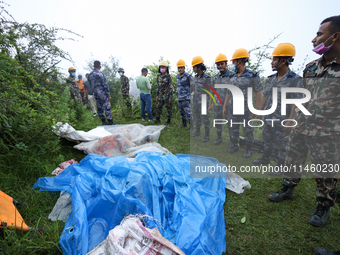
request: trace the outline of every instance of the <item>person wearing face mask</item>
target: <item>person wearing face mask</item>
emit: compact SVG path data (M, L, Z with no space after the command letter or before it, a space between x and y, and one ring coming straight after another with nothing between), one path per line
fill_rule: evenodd
M76 80L76 69L73 67L68 68L69 76L66 80L67 84L69 84L71 87L70 91L71 93L71 98L74 99L74 98L77 99L80 104L82 103L82 100L79 88L78 87Z
M228 61L226 55L222 54L220 54L216 57L215 62L216 66L219 71L219 73L214 76L214 82L215 84L219 84L227 82L229 82L229 78L234 77L235 73L227 69L227 63ZM216 104L214 107L214 119L223 119L222 109L223 107L218 99L216 94L214 94L214 98L216 102ZM221 124L216 124L217 140L214 141L214 145L219 145L222 141L222 137L223 125ZM226 89L216 88L215 89L216 91L220 97L222 104L224 102L226 94ZM208 112L210 112L212 108L212 102L213 100L210 96L209 103ZM230 111L227 111L228 114L227 119L229 123L231 116ZM230 108L230 101L227 107ZM230 131L228 131L229 136L230 135Z
M271 64L273 71L277 71L276 73L268 77L261 101L260 108L259 110L267 110L276 106L276 110L272 114L264 116L264 120L269 119L273 119L278 120L272 123L269 121L264 121L263 134L264 148L264 152L261 158L252 161L255 164L270 164L270 158L274 150L277 149L278 154L277 156L278 166L283 166L284 164L286 153L286 149L288 142L288 138L292 128L288 127L295 125L291 120L285 123L286 128L282 126L281 122L286 119L294 119L296 105L286 104L286 115L282 115L281 110L281 88L296 87L302 88L303 86L301 76L290 70L289 66L294 61L295 51L294 45L287 43L280 43L274 50L271 56L273 58ZM302 98L302 93L289 93L286 98L293 99ZM275 171L268 172L271 175L282 175L282 168L276 168ZM273 105L273 88L277 88L277 104Z
M301 166L305 169L305 164L308 154L312 163L315 167L322 166L322 171L312 171L316 184L316 194L317 206L315 211L309 218L309 223L316 227L324 226L327 222L330 216L330 208L335 205L337 180L336 175L336 169L339 169L340 159L340 52L340 15L327 18L322 21L317 32L315 37L312 41L314 47L314 51L322 57L307 64L303 72L303 78L304 88L310 91L311 99L303 105L311 115L304 114L300 109L296 108L296 115L297 125L293 130L289 138L285 161L285 166L293 166L288 169ZM300 181L302 175L301 171L284 173L283 185L281 189L277 192L269 194L269 200L276 202L280 202L286 199L294 199L294 189ZM316 254L335 254L322 252ZM313 165L309 165L311 171Z
M244 97L244 115L233 115L232 113L231 123L243 123L243 130L245 137L246 146L246 150L242 157L247 158L252 157L252 146L254 139L254 128L248 125L248 121L252 119L252 115L248 107L247 101L248 99L248 95L247 91L250 86L256 94L255 105L255 109L258 109L260 103L261 97L261 92L263 88L260 78L257 72L247 69L245 65L248 61L249 57L249 52L245 49L241 48L236 50L233 55L231 60L233 64L232 64L231 68L236 74L231 78L230 83L236 86L241 89ZM238 151L239 146L238 142L240 134L240 124L230 124L230 138L231 138L228 152L231 153ZM223 107L223 115L227 115L227 105L230 98L231 102L232 102L233 98L229 89Z
M154 123L154 124L159 123L160 123L160 118L162 111L163 105L165 104L168 113L166 125L170 125L171 121L172 113L172 108L173 86L172 77L169 73L169 69L168 68L169 66L167 61L164 60L160 62L158 71L159 73L157 77L156 99L156 119Z
M187 127L187 120L189 123L189 129L190 131L191 115L190 95L193 82L193 78L189 73L185 72L185 64L184 60L180 59L177 63L177 68L179 73L176 77L177 81L177 94L178 104L181 115L182 123L182 127Z
M128 77L123 74L125 73L123 68L119 68L118 71L119 77L120 75L121 87L121 94L126 105L129 111L131 112L131 103L129 95L129 91L130 87L129 85L129 81Z
M205 83L210 84L210 76L205 73L206 69L202 56L195 56L192 61L193 70L196 74L194 80L193 91L194 89L193 103L196 122L196 129L195 133L190 136L193 137L197 137L201 135L200 129L203 120L204 124L205 130L205 135L202 142L208 142L210 138L209 139L210 125L210 116L208 110L206 115L201 115L202 99L202 94L206 94L203 89L205 89L201 83ZM208 103L205 107L208 108Z

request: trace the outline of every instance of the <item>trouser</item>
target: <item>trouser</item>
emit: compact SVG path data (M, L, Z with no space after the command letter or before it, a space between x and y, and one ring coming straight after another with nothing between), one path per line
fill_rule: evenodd
M180 100L182 101L178 101L178 104L181 115L181 119L188 120L190 121L191 113L191 109L190 100Z
M100 99L96 98L97 109L98 115L103 122L105 120L104 111L105 111L106 118L108 121L112 120L111 106L109 101L108 99L104 100L105 99Z
M278 158L283 159L285 159L286 155L286 149L288 144L289 134L288 134L284 132L284 128L281 124L281 121L274 122L273 128L272 126L272 122L265 121L264 123L263 132L264 150L265 152L272 153L276 147L278 154Z
M162 110L164 103L168 113L167 119L171 119L172 115L172 101L170 104L169 99L173 99L171 98L165 98L159 97L156 106L156 117L159 118L160 118L162 111Z
M240 134L240 125L244 126L243 127L243 132L245 137L245 141L248 146L252 145L254 140L254 128L248 125L248 121L252 118L250 111L245 111L245 115L241 115L239 116L233 115L230 122L228 126L230 126L230 135L232 140L237 141L238 141Z
M153 118L152 111L152 101L151 94L147 94L141 93L140 95L141 107L141 111L142 119L144 119L146 118L145 113L145 106L147 109L147 113L150 120L154 119Z
M128 109L131 109L131 101L129 95L123 95L122 98L123 96L123 101L124 101Z
M201 127L202 122L203 120L204 126L206 131L210 131L210 115L208 111L207 112L208 105L208 101L207 104L205 106L206 110L206 114L204 115L202 115L201 111L202 105L201 98L201 94L194 94L194 110L196 125L196 129Z
M87 95L89 101L91 106L91 108L94 114L97 113L95 106L95 99L93 95Z
M301 180L302 172L306 172L304 167L308 153L310 157L312 164L314 164L313 176L315 180L317 188L316 191L316 200L324 206L335 206L337 180L336 175L339 170L340 156L340 135L332 135L320 137L321 136L307 136L294 132L289 138L289 140L286 154L285 165L291 171L284 174L283 184L292 187L296 187ZM321 172L326 167L326 172ZM312 165L309 171L312 172Z

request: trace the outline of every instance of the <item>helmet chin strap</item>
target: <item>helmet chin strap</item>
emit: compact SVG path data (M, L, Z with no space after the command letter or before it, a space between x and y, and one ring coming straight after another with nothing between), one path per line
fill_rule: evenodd
M279 61L277 65L273 68L272 67L272 71L277 71L277 69L281 62L281 58L279 58Z

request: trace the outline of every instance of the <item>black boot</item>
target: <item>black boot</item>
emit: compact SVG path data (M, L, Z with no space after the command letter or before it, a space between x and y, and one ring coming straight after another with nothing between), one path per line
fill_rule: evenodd
M278 192L269 194L268 196L270 200L276 202L280 202L286 199L287 199L291 200L294 199L294 187L286 186L288 185L283 185L283 186Z
M196 132L195 133L190 136L192 137L196 137L201 135L200 128L200 126L197 126L196 128Z
M110 124L106 121L105 117L104 119L101 119L102 123L102 125L106 125Z
M209 132L210 130L209 129L205 129L205 136L202 141L204 143L209 141Z
M317 248L316 247L314 251L315 255L340 255L340 251L333 252L320 247Z
M330 207L328 206L323 206L322 204L318 203L317 207L313 214L309 217L309 220L310 224L316 227L320 227L326 225L327 222L330 216L330 211L329 213Z
M187 127L187 124L186 119L182 119L182 127L181 125L182 128ZM190 123L189 122L189 124L190 124Z
M164 124L166 125L170 125L171 123L171 119L168 119L166 123Z
M265 164L269 164L270 162L270 157L272 153L273 152L265 151L264 152L261 158L257 159L258 160L253 160L252 163L256 165Z
M153 124L157 124L160 123L160 117L156 117L156 119L153 123Z
M243 158L250 158L252 155L252 144L246 144L246 151L243 155Z
M220 133L216 133L218 134L218 138L214 141L214 145L219 145L222 141L222 133L218 132Z
M274 168L274 170L271 170L269 173L269 175L276 176L281 176L283 173L283 168L285 160L286 159L278 158L278 163Z
M230 142L230 146L228 152L232 154L233 153L238 151L239 149L239 147L238 140L231 139Z
M110 119L107 125L115 125L113 122L112 118L111 121Z

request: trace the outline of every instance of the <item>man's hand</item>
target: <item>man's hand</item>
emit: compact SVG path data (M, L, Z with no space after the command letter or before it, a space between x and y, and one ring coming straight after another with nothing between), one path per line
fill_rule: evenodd
M226 116L227 112L227 110L224 106L222 112L223 117L224 116Z
M156 102L158 102L158 97L156 97Z
M284 128L284 133L288 134L292 131L294 123L293 121L287 121L285 125L287 126L285 127Z
M212 108L210 105L207 110L209 112L211 112Z
M172 103L172 99L169 99L169 103Z
M111 97L109 97L109 100L111 100Z

